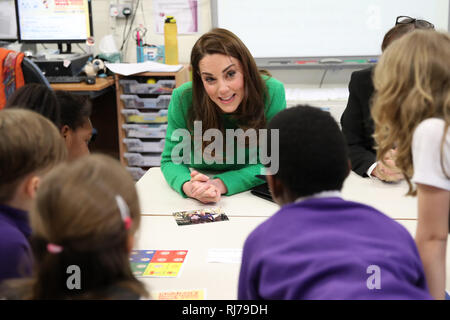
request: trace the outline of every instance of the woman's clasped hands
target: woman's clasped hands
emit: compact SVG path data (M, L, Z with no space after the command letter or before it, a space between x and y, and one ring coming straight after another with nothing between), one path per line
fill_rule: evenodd
M191 173L191 180L183 184L182 190L188 197L196 199L203 203L214 203L220 201L221 195L227 192L227 188L221 180L217 178L215 179L211 179L206 175L194 170Z

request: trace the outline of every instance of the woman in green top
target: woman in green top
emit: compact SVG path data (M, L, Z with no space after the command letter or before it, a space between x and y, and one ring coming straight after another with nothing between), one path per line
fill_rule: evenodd
M239 138L226 139L229 129L237 130L242 129L246 133L253 130L264 129L268 121L278 112L286 108L285 91L283 84L277 80L259 72L255 62L248 49L236 35L225 29L215 29L201 36L192 48L191 59L193 81L186 83L174 90L168 110L168 125L164 150L162 154L161 169L168 184L183 196L194 198L206 203L219 201L222 194L229 195L245 191L264 182L256 177L263 167L258 158L256 163L248 160L252 144L248 143L244 146L246 162L238 161L234 144L231 148L235 151L230 153L228 147ZM207 138L208 129L221 133L226 146L225 150L211 152L214 159L220 158L224 161L211 161L205 157L205 151L217 141ZM195 170L190 172L189 168L219 172L211 178ZM189 152L178 147L183 143L189 147ZM189 133L180 140L179 130ZM183 163L174 159L184 158ZM200 141L196 133L201 133Z

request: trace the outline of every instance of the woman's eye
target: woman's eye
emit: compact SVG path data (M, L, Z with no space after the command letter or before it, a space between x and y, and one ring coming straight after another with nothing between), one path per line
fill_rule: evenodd
M227 74L228 77L233 77L236 73L236 71L229 71Z
M206 80L205 81L209 83L211 83L216 79L208 77L204 79Z

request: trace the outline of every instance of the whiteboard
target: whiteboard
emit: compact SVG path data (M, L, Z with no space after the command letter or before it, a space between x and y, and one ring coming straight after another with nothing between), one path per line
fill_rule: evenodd
M432 22L437 30L449 31L449 0L212 0L212 26L228 29L237 35L249 49L255 58L318 57L362 57L377 56L381 54L381 43L386 32L395 25L396 16L404 15L422 19Z

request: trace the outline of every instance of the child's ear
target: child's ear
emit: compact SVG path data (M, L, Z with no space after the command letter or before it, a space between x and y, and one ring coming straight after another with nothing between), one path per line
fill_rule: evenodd
M348 177L348 176L350 173L352 169L352 167L350 159L348 159L348 168L346 177Z
M39 186L41 180L40 177L33 175L26 179L24 189L26 194L32 199L33 199L36 197L36 193Z
M284 189L279 179L278 179L273 175L266 175L267 182L272 196L273 200L279 204L281 204L279 200L283 198Z
M67 137L70 133L70 129L68 125L65 125L61 127L60 132L63 138L66 139L67 139Z
M133 251L134 244L135 238L134 240L134 235L130 235L132 234L128 235L127 242L127 247L128 253L131 253L132 249Z

